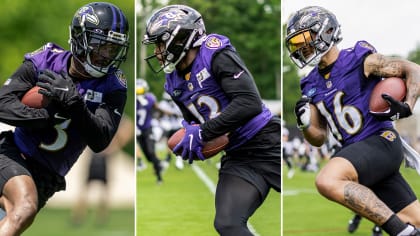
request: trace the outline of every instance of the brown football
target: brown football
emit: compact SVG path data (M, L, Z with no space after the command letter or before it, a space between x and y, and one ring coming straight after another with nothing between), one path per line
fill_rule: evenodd
M42 94L38 93L38 90L41 88L37 86L36 86L32 88L25 93L21 100L22 103L32 108L43 108L47 106L49 102L48 98Z
M398 101L403 101L406 95L406 86L404 80L400 78L395 77L391 77L383 80L378 83L373 89L370 97L369 106L370 111L375 112L382 112L386 111L389 107L388 102L382 98L382 94L387 94L389 95Z
M214 156L220 152L225 149L229 142L228 136L227 135L223 135L209 141L204 144L202 151L203 154L206 159L210 158ZM185 128L181 128L172 135L168 140L167 144L171 151L172 150L173 150L176 145L182 140L185 135ZM183 152L181 150L179 153L174 153L178 155L179 155Z

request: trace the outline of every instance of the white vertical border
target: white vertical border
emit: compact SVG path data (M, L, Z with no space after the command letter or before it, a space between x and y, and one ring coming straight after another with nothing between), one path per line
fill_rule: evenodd
M135 128L134 137L134 149L135 147L134 154L134 179L135 177L134 186L134 191L135 189L134 198L134 235L137 235L137 215L138 217L137 210L137 192L138 194L137 187L137 158L138 152L137 154L138 148L137 150L136 127L137 127L136 114L137 106L136 108L136 103L134 100L134 130ZM133 9L134 13L134 41L133 39L134 47L134 80L134 85L132 89L134 95L133 98L136 99L135 87L136 83L135 81L137 77L137 14L139 10L140 4L139 0L133 0L134 5Z
M282 0L280 0L280 17L279 21L280 31L280 64L281 62L280 71L280 82L281 86L280 97L281 104L285 103L284 102L283 91L283 52L284 54L283 45L283 37L284 33L283 30L282 17L284 10L283 3L282 5ZM283 199L284 194L283 175L284 166L282 163L281 168L281 182L280 203L280 235L283 236L284 227L283 222L283 208L284 204L283 203L284 197ZM284 115L284 109L283 111L284 106L282 104L281 109L281 119L283 119ZM281 135L281 139L283 136L283 126L282 124ZM281 149L283 150L283 146L284 144L282 139L281 144ZM282 150L281 152L281 157L283 161L283 152Z

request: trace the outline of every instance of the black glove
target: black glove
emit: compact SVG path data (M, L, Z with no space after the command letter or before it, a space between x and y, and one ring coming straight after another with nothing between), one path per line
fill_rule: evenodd
M301 130L308 128L310 125L310 121L311 113L309 103L310 105L311 99L311 98L304 96L302 96L296 103L294 111L296 116L297 121L297 125L300 130Z
M404 102L398 101L386 94L382 94L381 97L389 103L390 107L387 111L383 112L369 112L372 114L378 119L381 120L389 120L393 121L410 116L411 114L412 116L412 112L408 104Z
M44 70L39 76L39 81L36 85L40 87L39 93L40 93L55 101L61 105L65 109L70 107L74 104L83 99L79 94L77 89L71 78L67 75L58 74L50 70Z

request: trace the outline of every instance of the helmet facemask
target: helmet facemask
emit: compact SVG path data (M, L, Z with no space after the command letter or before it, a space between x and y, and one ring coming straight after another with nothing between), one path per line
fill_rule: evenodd
M90 75L97 78L101 77L114 71L119 68L120 64L125 61L129 45L128 38L128 22L121 10L112 4L99 2L97 3L91 3L84 6L77 11L70 26L70 39L69 41L72 53L77 62L81 64L86 72Z
M111 68L119 68L120 64L126 60L128 45L127 35L112 31L108 31L106 36L87 30L83 30L78 40L70 40L77 43L71 43L71 47L75 46L79 49L73 50L77 53L73 54L78 61L84 66L85 71L94 77L101 77L112 71Z
M163 70L166 73L170 73L175 70L177 65L184 59L190 49L196 47L200 46L205 36L205 26L200 14L195 10L189 7L182 5L173 5L162 8L153 14L148 21L146 29L146 33L142 42L145 45L155 44L154 54L145 59L152 70L156 73L158 73Z
M302 12L298 12L292 19L288 26L288 35L286 38L286 46L290 54L289 55L291 59L300 69L307 65L316 66L320 61L323 55L325 55L331 48L342 40L340 26L332 13L331 13L324 9L319 7L308 7L309 10L302 9ZM314 14L315 11L318 14Z
M175 70L177 64L184 58L188 51L191 47L200 46L197 44L192 45L196 38L198 31L197 29L187 30L183 29L178 25L172 33L166 32L161 35L160 39L155 42L150 42L150 43L146 40L142 41L146 44L155 43L157 46L157 48L162 48L157 45L164 44L162 51L157 50L154 55L150 56L145 59L149 65L152 70L156 73L158 73L163 70L166 73L170 73ZM150 60L155 58L160 61L159 66L156 66L156 62Z
M313 35L309 30L304 30L306 31L298 32L295 34L290 36L290 38L286 40L286 46L290 53L290 57L296 65L300 68L302 68L310 62L316 57L318 53L313 45L314 40Z

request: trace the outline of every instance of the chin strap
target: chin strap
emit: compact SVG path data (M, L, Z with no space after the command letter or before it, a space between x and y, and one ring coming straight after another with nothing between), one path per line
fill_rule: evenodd
M83 68L81 61L74 56L73 56L71 60L71 65L70 65L68 74L72 77L77 78L89 78L90 76Z
M92 65L88 63L84 63L83 65L86 72L93 77L98 78L102 77L107 74L103 72L98 70L99 69L95 69Z

